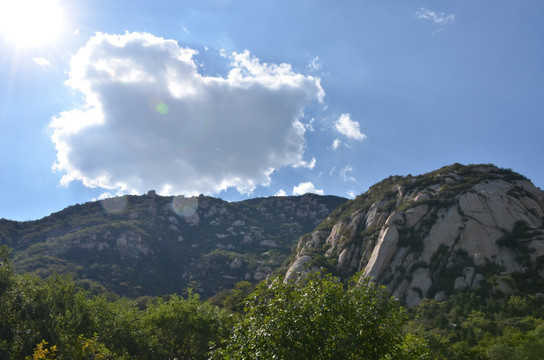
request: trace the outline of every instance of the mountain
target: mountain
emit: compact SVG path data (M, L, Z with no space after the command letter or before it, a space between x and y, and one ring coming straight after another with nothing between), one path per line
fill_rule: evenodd
M465 165L455 164L426 174L417 176L392 176L374 185L365 193L339 207L312 232L301 237L297 246L295 259L286 268L286 279L295 279L302 273L324 268L345 279L360 271L365 276L372 276L377 283L385 285L390 293L409 306L417 305L424 298L444 299L454 292L466 289L484 289L498 295L520 292L542 295L544 284L544 193L524 177L510 170L498 168L492 165Z
M345 198L307 194L303 196L260 198L237 202L227 202L213 197L162 197L151 191L147 195L118 197L69 207L37 221L19 222L0 219L0 245L7 245L13 249L14 266L18 272L36 272L44 277L53 273L69 274L92 291L110 291L125 296L157 295L184 292L189 286L206 297L224 289L229 289L237 282L243 280L254 282L261 280L283 264L299 237L315 228L333 209L346 202Z
M20 272L35 272L44 277L53 273L68 273L93 292L111 291L124 296L158 295L183 292L190 287L206 298L240 281L258 282L281 268L290 280L302 273L324 268L345 280L357 273L373 277L377 283L385 285L390 293L409 306L415 305L425 298L440 300L465 289L483 289L493 294L544 293L544 193L520 174L491 165L466 165L454 164L423 175L392 176L378 183L352 201L338 197L307 194L303 196L259 198L238 202L227 202L213 197L162 197L152 191L142 196L125 196L73 206L37 221L21 222L0 219L0 244L12 247L15 269Z

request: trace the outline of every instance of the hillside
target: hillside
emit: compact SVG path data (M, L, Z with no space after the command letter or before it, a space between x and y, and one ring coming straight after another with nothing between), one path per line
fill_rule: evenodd
M544 285L544 193L523 176L506 169L500 169L492 165L468 165L454 164L426 174L417 176L392 176L373 186L365 193L338 208L310 234L306 234L299 240L295 258L287 268L286 277L290 279L319 268L325 268L345 279L360 271L386 286L390 293L409 306L418 305L424 297L443 300L452 294L467 288L483 288L501 296L521 292L530 294L541 293Z
M302 196L262 198L230 203L213 197L162 197L151 191L145 196L125 196L72 206L37 221L23 222L0 220L0 245L7 245L14 249L14 267L19 272L36 272L44 277L54 273L69 274L92 291L101 292L105 290L132 297L184 292L189 286L204 296L209 296L242 280L258 282L282 265L299 237L315 228L332 210L347 200L339 197L307 194Z

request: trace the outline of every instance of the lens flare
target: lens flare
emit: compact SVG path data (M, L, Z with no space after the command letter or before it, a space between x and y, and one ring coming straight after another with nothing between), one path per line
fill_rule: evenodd
M168 114L169 110L169 106L160 99L154 96L149 99L148 104L148 105L151 110L156 112L162 115L164 115Z
M128 203L128 201L127 196L123 196L119 197L116 197L104 199L100 202L103 208L107 213L116 214L122 212L126 207Z
M162 102L160 102L160 103L156 105L156 111L160 114L164 115L168 113L169 109L168 105Z
M187 124L182 125L182 122L186 121L186 117L180 115L170 109L170 106L157 96L151 96L148 101L148 108L154 113L164 116L168 115L165 119L167 118L175 122L180 122L179 127L180 141L177 149L184 151L192 148L197 144L201 143L208 133L210 129L210 125L212 117L211 109L207 107L203 107L195 109L195 117L193 122L188 127ZM176 109L175 104L173 109Z
M182 195L178 195L180 196L175 196L171 203L171 207L174 212L180 216L187 217L191 216L195 213L198 208L198 198L194 197L187 198Z

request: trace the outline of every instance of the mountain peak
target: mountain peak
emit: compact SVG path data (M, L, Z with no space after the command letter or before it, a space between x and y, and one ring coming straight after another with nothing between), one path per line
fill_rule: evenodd
M299 240L296 258L287 271L287 278L296 277L298 273L324 267L341 276L348 277L359 271L387 287L391 294L410 305L416 305L425 297L443 299L452 293L468 287L491 286L493 290L509 293L522 289L533 291L536 283L542 283L544 252L544 193L523 176L512 171L487 164L466 165L454 164L426 174L415 176L392 176L374 185L365 193L343 205L333 213L310 234L304 236Z

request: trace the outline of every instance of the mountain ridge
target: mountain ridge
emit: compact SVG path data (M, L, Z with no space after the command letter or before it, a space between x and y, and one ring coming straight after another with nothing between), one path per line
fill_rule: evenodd
M209 296L242 280L254 282L261 280L282 264L291 251L292 245L300 235L309 231L336 207L348 199L310 194L298 196L259 198L236 202L230 202L210 197L159 196L153 190L146 195L118 197L72 206L39 220L24 222L0 220L0 244L14 248L14 266L20 272L36 272L44 277L53 273L70 274L93 291L112 291L124 296L158 295L169 293L180 293L191 287L205 296Z
M497 295L520 292L539 293L544 286L544 193L521 174L489 164L453 164L422 175L391 176L377 183L353 200L338 197L309 194L301 196L256 198L234 203L211 197L158 196L153 190L142 196L125 196L72 206L39 220L23 222L0 219L0 244L14 248L14 265L19 272L35 272L44 277L53 273L70 274L92 292L111 291L123 296L133 297L183 292L190 288L206 297L231 288L239 281L257 282L278 271L288 279L295 279L303 273L324 269L345 280L357 273L372 277L406 305L416 305L425 298L440 300L465 289L481 289Z

